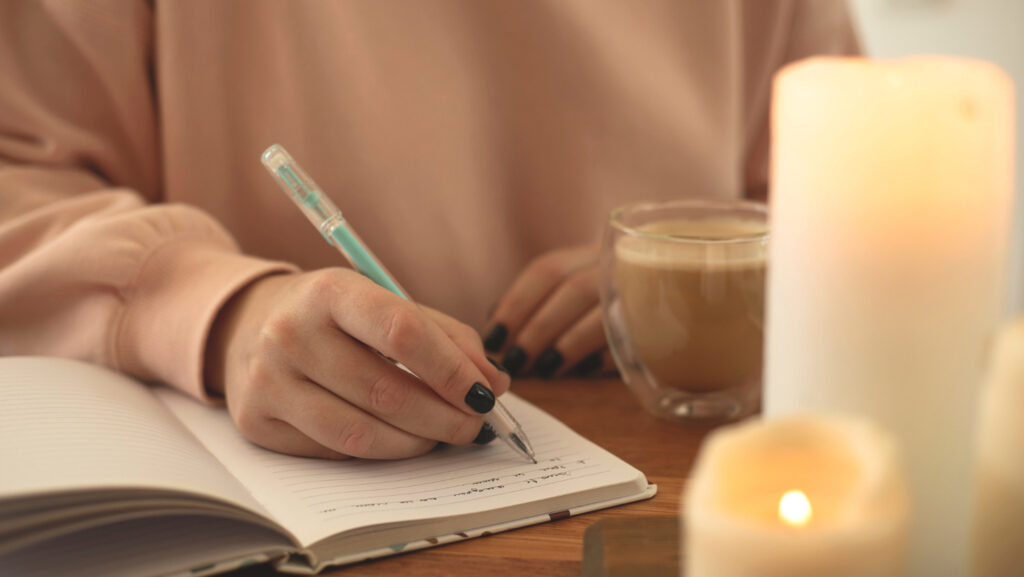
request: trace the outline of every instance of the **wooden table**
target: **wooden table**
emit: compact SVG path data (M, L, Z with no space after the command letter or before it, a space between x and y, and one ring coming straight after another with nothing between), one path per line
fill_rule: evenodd
M565 380L559 381L521 380L512 385L516 393L550 413L575 430L644 472L649 481L658 484L658 494L650 500L485 537L340 568L324 574L351 577L389 575L498 577L513 576L545 577L581 576L583 532L589 525L602 518L677 515L681 491L701 441L709 429L659 420L644 411L619 380ZM244 572L244 576L270 574L260 571Z

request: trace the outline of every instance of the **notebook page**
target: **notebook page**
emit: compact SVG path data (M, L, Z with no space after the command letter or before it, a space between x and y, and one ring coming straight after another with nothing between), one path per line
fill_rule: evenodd
M484 447L446 447L417 458L398 461L331 461L291 457L264 450L243 440L224 413L192 403L175 391L163 390L158 393L171 409L252 492L277 521L290 530L304 546L339 532L373 524L459 515L515 505L614 484L636 482L642 473L580 436L554 418L510 393L501 398L521 423L536 450L538 464L532 464L497 440Z
M212 495L254 511L262 510L248 493L155 398L148 387L127 377L101 367L73 360L42 357L11 357L0 359L0 464L0 500L55 491L126 488L169 489Z

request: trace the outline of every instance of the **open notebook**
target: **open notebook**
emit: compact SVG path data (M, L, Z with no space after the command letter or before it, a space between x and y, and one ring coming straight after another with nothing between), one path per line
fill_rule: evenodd
M499 442L483 447L445 447L418 458L401 461L327 461L286 456L261 449L241 438L224 409L205 406L171 389L147 386L100 367L70 360L32 357L0 358L0 575L206 575L253 563L272 562L282 572L310 574L330 565L351 563L552 520L650 497L656 490L638 470L573 432L554 418L511 394L502 397L531 437L539 464L529 463Z

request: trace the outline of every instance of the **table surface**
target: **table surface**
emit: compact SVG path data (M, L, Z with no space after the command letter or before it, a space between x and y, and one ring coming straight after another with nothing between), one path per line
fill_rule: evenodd
M323 574L350 577L388 575L501 577L527 575L531 577L580 576L582 567L582 546L584 530L599 519L650 516L678 515L682 488L701 442L710 428L661 420L645 412L620 380L598 380L517 380L513 385L514 392L548 412L578 432L644 472L649 481L658 485L658 494L649 500L484 537L340 568ZM241 572L246 576L270 574L258 570Z

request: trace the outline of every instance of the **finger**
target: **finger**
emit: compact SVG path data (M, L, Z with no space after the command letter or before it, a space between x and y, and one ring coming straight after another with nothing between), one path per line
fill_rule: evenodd
M275 416L281 396L290 396L290 389L300 382L298 375L287 363L287 355L281 350L276 348L264 352L260 362L256 363L250 371L247 387L232 390L227 396L228 409L240 433L251 442L274 451L299 456L336 459L347 458L347 456L327 448L311 439Z
M376 285L361 275L356 275L352 282L344 283L345 289L329 295L333 299L330 309L335 322L345 332L370 347L403 364L447 402L471 415L487 413L494 407L495 399L488 380L476 365L429 316L414 304Z
M543 377L551 376L555 374L567 374L575 368L589 355L600 353L606 346L606 339L603 327L600 306L594 306L556 340L554 346L541 354L535 367L536 371ZM547 362L543 362L546 356L553 356L557 359L549 367ZM596 363L595 369L601 365L601 357L597 357L596 361L590 363Z
M600 368L593 374L604 376L619 376L617 365L615 363L613 355L609 349L605 349L602 353L602 362Z
M250 441L267 449L281 453L297 456L338 460L351 458L349 456L332 450L316 442L286 422L276 419L269 418L264 420L258 431L254 436L249 438Z
M612 355L609 349L605 349L596 351L584 357L574 366L567 370L565 376L578 378L593 377L612 377L617 376L617 369Z
M604 359L604 351L596 351L582 358L578 363L570 367L564 376L580 378L592 376L596 374L602 367Z
M482 346L480 336L470 327L438 311L421 305L422 309L438 324L470 359L483 374L492 387L493 391L497 397L507 391L511 383L511 379L504 367L491 360L486 354Z
M482 418L478 415L469 415L457 409L441 398L414 376L401 369L341 331L328 329L309 342L307 355L311 358L305 369L309 379L332 392L336 396L394 427L418 437L459 445L472 443L481 430Z
M429 451L436 443L394 427L347 403L316 383L306 381L291 389L289 402L282 404L278 410L281 418L314 441L333 451L349 456L372 459L398 459L420 455Z
M560 284L573 272L596 262L596 253L592 247L582 247L549 253L531 262L523 272L517 277L512 286L500 301L486 331L487 336L484 340L485 350L494 353L500 352L506 344L512 342L519 331L531 316Z
M528 367L530 363L528 359L536 359L540 365L536 368L543 371L543 376L551 376L562 364L557 352L549 349L556 340L578 322L589 311L596 308L599 298L597 290L597 267L589 267L572 275L554 291L548 300L533 314L515 339L515 345L506 356L506 365L513 374ZM537 356L549 350L553 351L542 359ZM517 349L523 352L519 359L515 357Z

